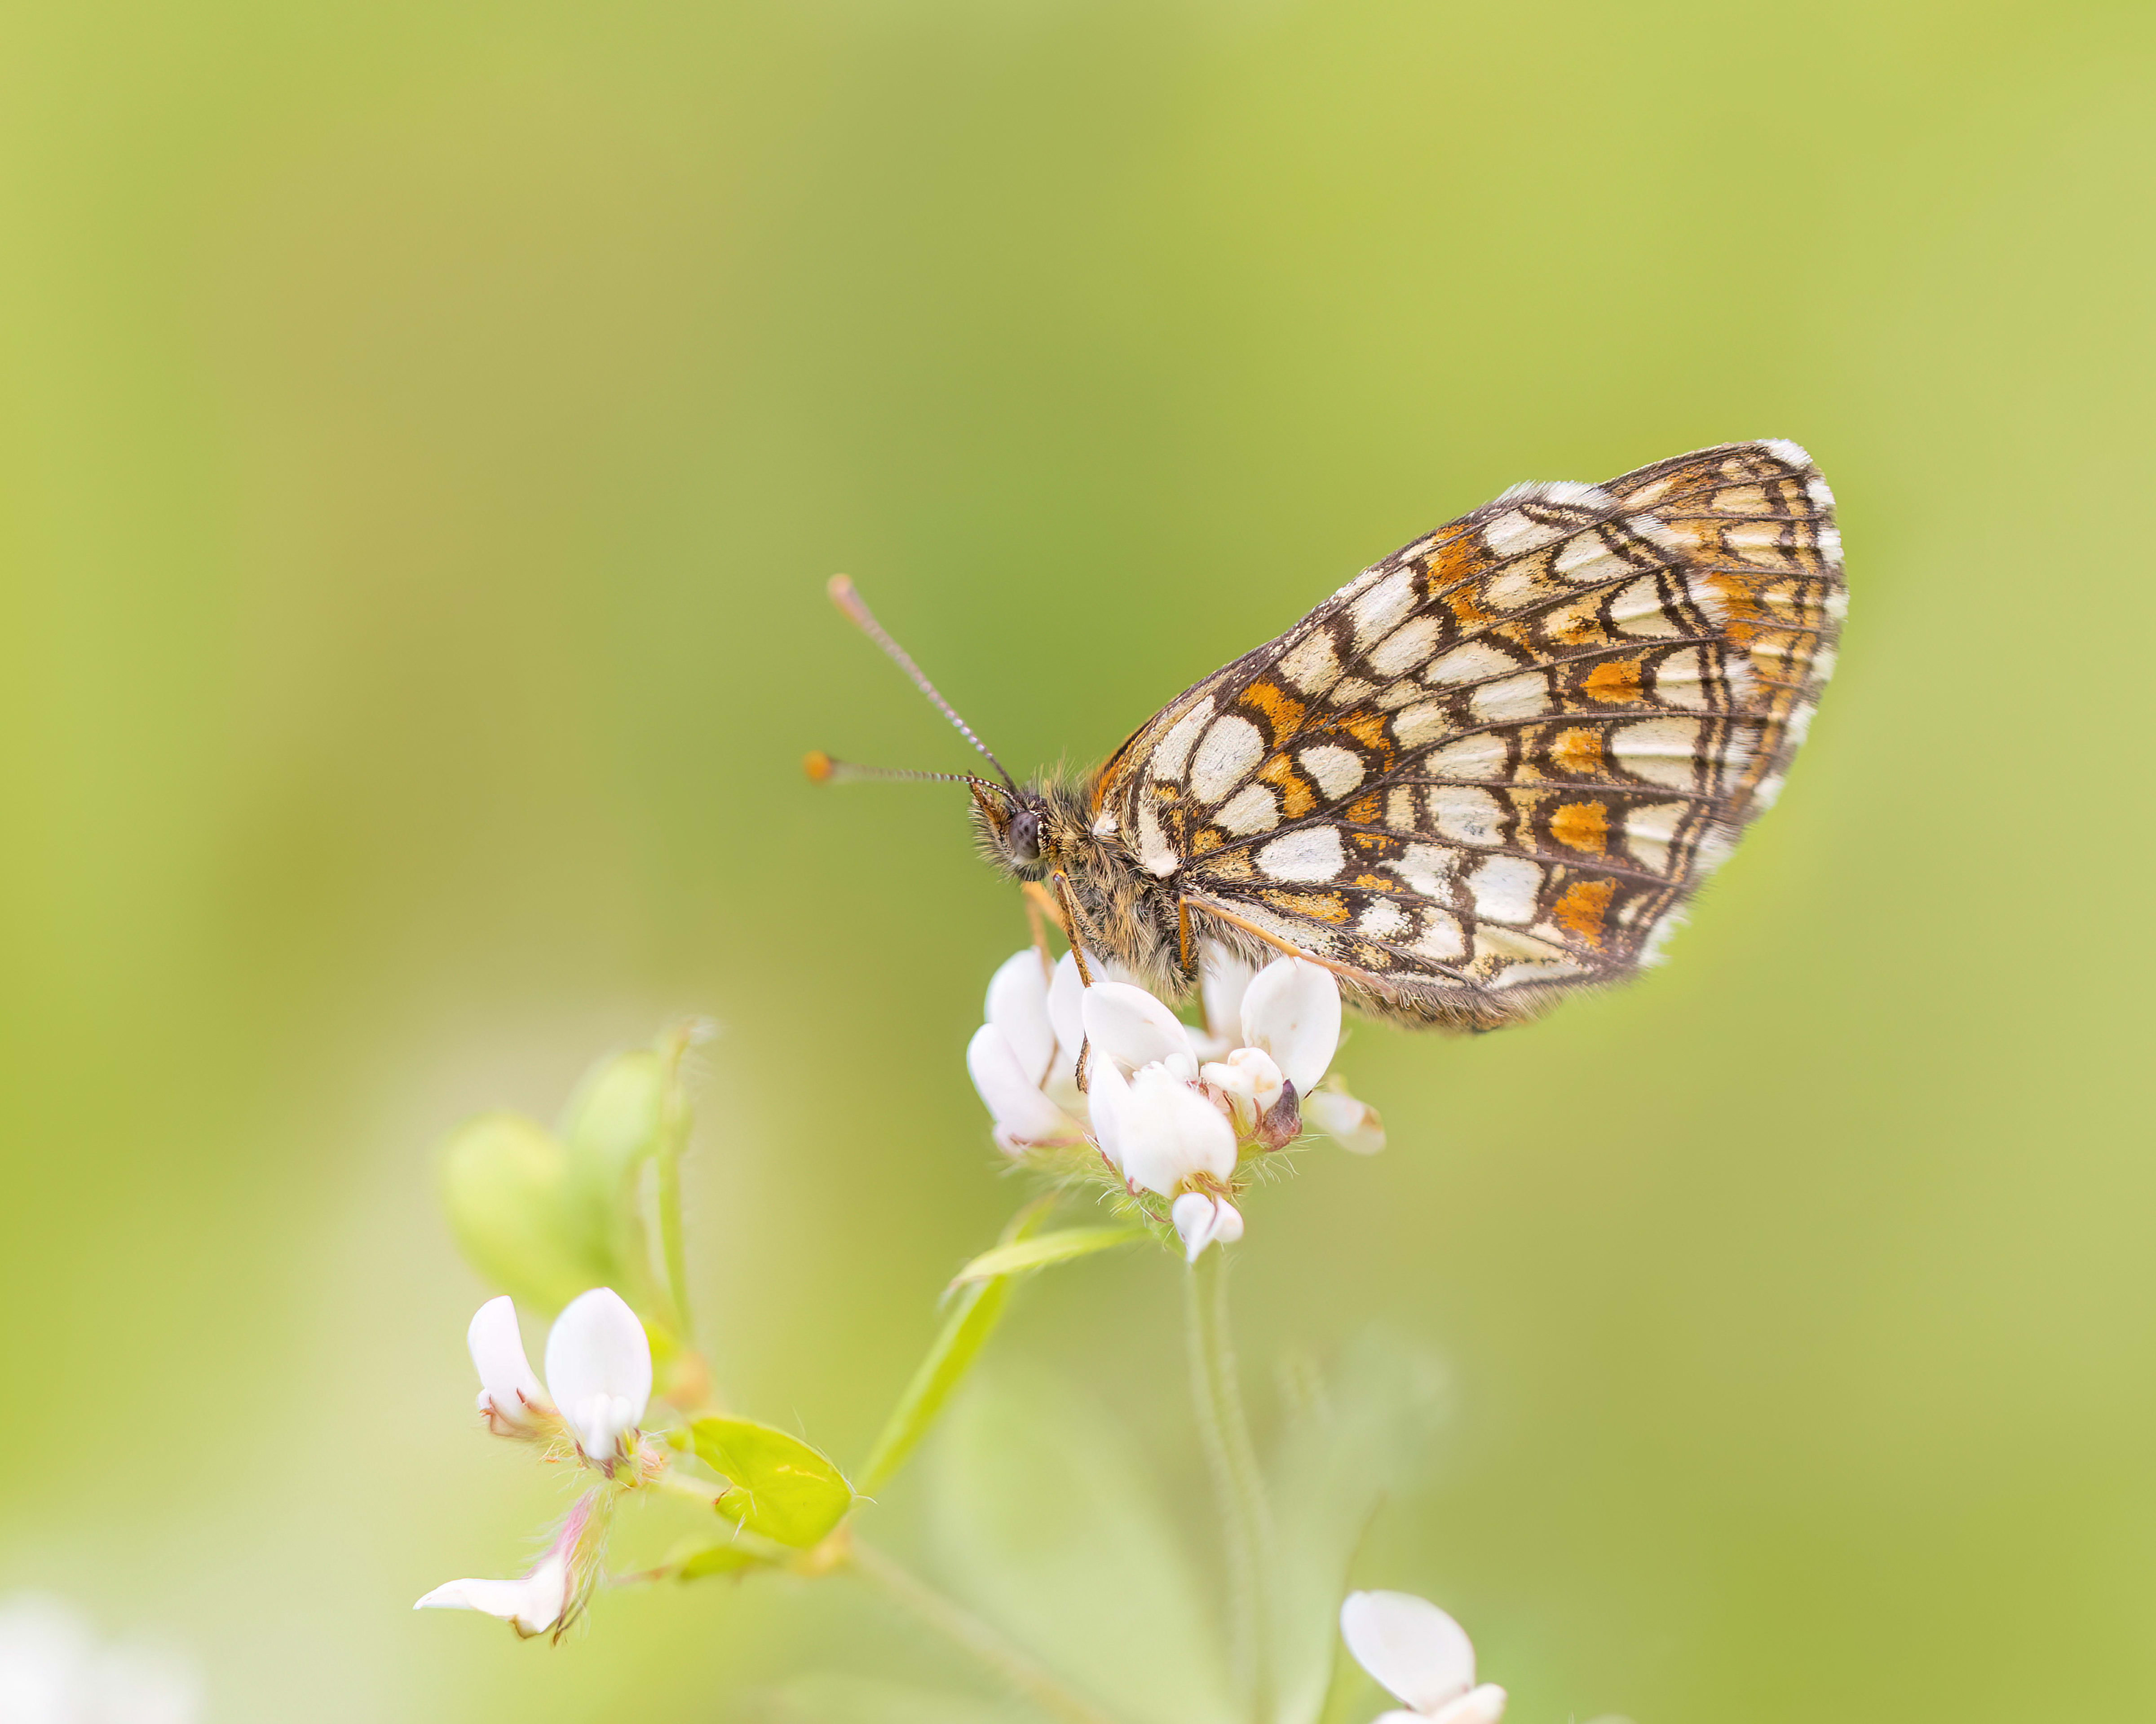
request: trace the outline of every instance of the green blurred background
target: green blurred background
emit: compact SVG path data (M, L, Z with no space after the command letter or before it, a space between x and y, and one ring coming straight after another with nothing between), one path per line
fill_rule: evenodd
M1023 937L1016 902L973 859L953 792L803 783L804 748L951 767L963 747L823 601L841 568L1013 763L1096 757L1183 684L1282 628L1359 566L1517 480L1595 479L1717 440L1784 435L1809 445L1840 495L1855 603L1837 681L1784 802L1714 885L1664 971L1527 1029L1467 1043L1361 1029L1342 1065L1393 1128L1375 1162L1321 1152L1254 1205L1237 1281L1255 1400L1281 1349L1329 1350L1373 1315L1445 1350L1459 1406L1434 1487L1384 1520L1358 1578L1431 1593L1466 1619L1522 1721L1621 1711L1649 1724L2147 1716L2156 1710L2156 1178L2148 1156L2146 642L2151 631L2156 16L2147 5L1290 4L1287 0L875 0L533 5L88 3L10 8L0 73L0 747L6 759L0 1586L38 1585L194 1649L218 1720L713 1717L790 1668L942 1670L842 1583L603 1600L591 1633L557 1650L408 1603L451 1575L515 1573L555 1487L475 1429L461 1331L480 1296L434 1208L433 1144L464 1112L502 1102L551 1118L588 1059L690 1009L716 1018L690 1190L702 1307L736 1400L857 1458L935 1323L935 1290L1013 1206L959 1060L990 967ZM1196 1502L1172 1267L1149 1256L1077 1266L1030 1290L1002 1340L1105 1396ZM906 1546L909 1477L880 1513Z

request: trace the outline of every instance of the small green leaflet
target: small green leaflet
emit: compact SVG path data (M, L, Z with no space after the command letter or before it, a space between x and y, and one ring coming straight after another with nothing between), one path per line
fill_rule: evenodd
M780 1429L746 1419L709 1415L695 1420L690 1429L695 1451L704 1462L728 1481L728 1488L714 1506L719 1513L745 1528L790 1547L804 1549L816 1545L844 1518L855 1499L854 1490L833 1462L809 1444Z
M951 1284L953 1287L1057 1264L1136 1242L1150 1237L1144 1227L1124 1224L1070 1229L996 1246L968 1263Z

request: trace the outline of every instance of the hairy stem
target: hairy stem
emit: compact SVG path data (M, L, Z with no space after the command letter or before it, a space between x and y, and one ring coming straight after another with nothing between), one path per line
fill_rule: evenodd
M1185 1307L1194 1406L1221 1516L1234 1655L1244 1682L1253 1724L1269 1724L1276 1707L1270 1651L1272 1535L1263 1485L1238 1385L1227 1302L1227 1268L1224 1252L1215 1249L1203 1255L1187 1276Z
M1107 1715L1066 1686L1024 1650L1008 1641L993 1628L879 1551L855 1539L849 1566L886 1597L1045 1712L1070 1724L1112 1724Z

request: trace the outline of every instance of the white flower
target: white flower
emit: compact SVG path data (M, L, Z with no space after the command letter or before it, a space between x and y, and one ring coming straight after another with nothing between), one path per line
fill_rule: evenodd
M1204 1192L1188 1192L1176 1198L1171 1207L1171 1222L1185 1245L1187 1262L1194 1263L1206 1247L1217 1241L1226 1244L1241 1239L1245 1228L1240 1212L1227 1199Z
M477 1406L494 1433L527 1440L548 1441L567 1426L589 1460L608 1469L624 1453L620 1439L639 1425L647 1409L652 1387L652 1362L643 1326L624 1301L608 1288L595 1288L578 1296L558 1316L546 1343L546 1368L552 1399L532 1373L523 1349L511 1300L504 1295L483 1304L468 1329L468 1347L482 1384Z
M565 1612L568 1601L570 1571L564 1556L552 1550L524 1578L514 1580L470 1578L454 1580L433 1590L416 1602L413 1609L457 1609L481 1612L510 1622L521 1637L529 1637L552 1629Z
M1336 1076L1304 1101L1302 1109L1303 1121L1311 1129L1331 1137L1352 1153L1368 1156L1380 1152L1386 1144L1383 1126L1376 1110L1347 1092Z
M193 1724L202 1712L201 1684L194 1670L172 1655L141 1647L100 1642L90 1622L71 1606L56 1598L26 1593L0 1601L0 1719L9 1724Z
M582 1612L597 1582L612 1511L612 1498L603 1485L586 1492L573 1506L537 1562L518 1579L461 1578L439 1587L416 1601L413 1609L444 1609L475 1610L509 1622L521 1639L563 1629Z
M1077 1100L1075 1086L1065 1085L1068 1101L1060 1101L1046 1092L1060 1060L1058 1034L1050 1013L1050 990L1039 952L1029 947L1006 960L992 977L986 1000L986 1021L975 1033L967 1049L967 1065L976 1087L993 1119L995 1142L1009 1154L1029 1147L1083 1142L1084 1130L1066 1109Z
M1170 1201L1171 1218L1192 1260L1209 1244L1240 1238L1244 1219L1230 1198L1241 1148L1281 1149L1301 1131L1303 1099L1314 1100L1325 1127L1365 1153L1383 1143L1374 1114L1337 1086L1320 1090L1340 1039L1341 1008L1337 982L1322 965L1286 957L1258 970L1214 942L1206 942L1200 977L1209 1029L1197 1033L1120 967L1085 953L1090 983L1080 977L1076 957L1067 952L1046 976L1036 951L1021 951L998 967L988 990L985 1022L968 1046L968 1070L995 1121L995 1141L1009 1152L1091 1141L1133 1193L1143 1188ZM1078 1090L1074 1067L1082 1049L1087 1060L1085 1090Z
M546 1348L546 1375L556 1402L588 1459L607 1467L622 1453L620 1439L638 1427L647 1409L652 1387L652 1366L648 1341L641 1323L626 1303L609 1288L594 1288L578 1296L561 1312L550 1332Z
M1375 1724L1495 1724L1505 1711L1506 1692L1494 1685L1476 1686L1474 1652L1466 1634L1450 1616L1434 1604L1414 1595L1387 1591L1352 1593L1341 1606L1340 1629L1351 1654L1371 1676L1410 1709L1385 1712Z
M1305 959L1282 957L1261 969L1243 993L1240 1013L1242 1044L1266 1052L1300 1097L1314 1092L1330 1065L1341 1037L1342 1012L1337 982L1324 967Z
M527 1439L545 1439L559 1429L559 1416L531 1368L525 1353L511 1298L502 1295L482 1305L468 1327L468 1348L482 1385L477 1398L477 1408L494 1434Z

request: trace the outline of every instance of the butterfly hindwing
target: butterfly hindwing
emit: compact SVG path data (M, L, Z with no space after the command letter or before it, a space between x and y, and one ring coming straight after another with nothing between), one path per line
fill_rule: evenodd
M1368 568L1285 634L1186 691L1123 746L1091 782L1096 832L1119 835L1147 874L1176 888L1198 914L1218 910L1347 970L1370 1003L1407 1015L1475 1023L1508 1021L1568 988L1620 978L1650 957L1686 898L1777 790L1830 668L1844 594L1831 495L1801 449L1779 443L1731 445L1660 463L1603 485L1522 486Z

